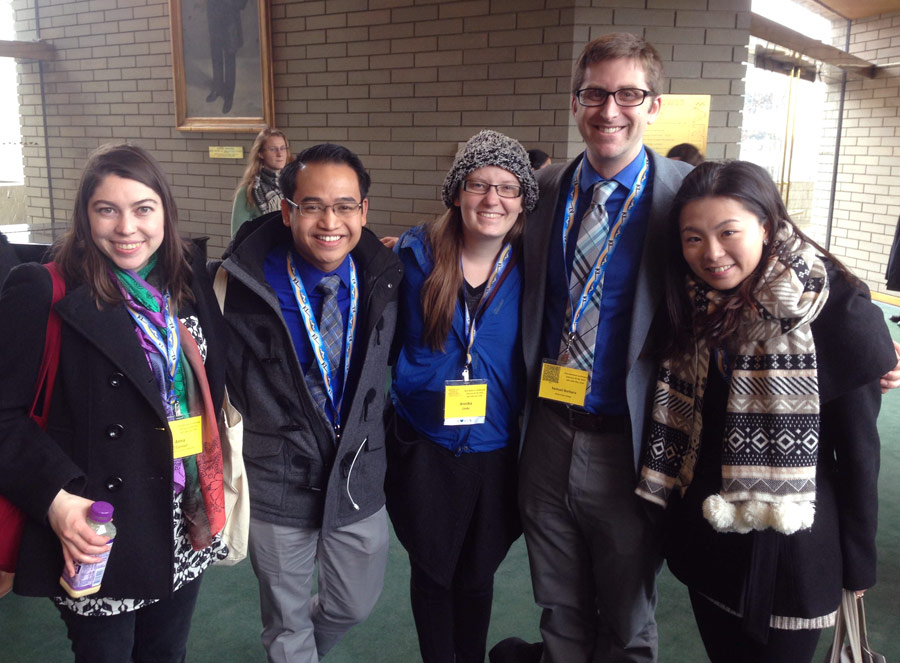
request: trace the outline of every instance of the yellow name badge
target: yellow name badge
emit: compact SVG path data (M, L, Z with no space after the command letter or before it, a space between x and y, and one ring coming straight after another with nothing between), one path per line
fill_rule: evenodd
M192 417L169 421L169 425L173 438L173 446L174 458L180 458L197 454L202 452L202 416Z
M479 424L484 423L486 410L487 384L486 380L471 380L467 381L445 381L445 398L444 425L453 426Z
M579 406L584 406L589 375L587 371L556 364L549 360L543 360L538 397Z

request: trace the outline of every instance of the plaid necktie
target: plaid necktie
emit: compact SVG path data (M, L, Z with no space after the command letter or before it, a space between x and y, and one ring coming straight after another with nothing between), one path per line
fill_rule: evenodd
M583 292L584 286L592 271L596 260L609 237L609 218L605 207L605 203L618 184L614 181L600 181L594 185L591 206L582 221L578 236L569 285L572 305L577 307ZM599 319L599 286L587 306L579 321L576 336L572 342L567 363L568 366L588 371L592 371L596 338ZM565 354L566 342L573 313L571 306L567 313L563 341L560 348L560 355ZM586 390L590 392L590 380Z
M331 368L333 388L337 386L333 378L339 373L341 360L341 353L343 342L343 320L338 306L337 293L341 280L338 275L333 274L323 278L316 287L317 291L324 294L318 324L320 333ZM313 361L307 373L307 382L314 400L326 411L327 395L317 361ZM339 394L335 393L335 400L339 401Z

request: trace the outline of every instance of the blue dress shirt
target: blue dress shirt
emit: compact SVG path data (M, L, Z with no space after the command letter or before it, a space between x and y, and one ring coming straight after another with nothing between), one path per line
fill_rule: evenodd
M590 391L584 406L589 412L600 414L628 414L625 389L626 359L636 281L649 219L653 176L649 171L645 189L629 216L607 267L603 286ZM563 257L562 231L565 214L566 194L571 186L570 180L560 193L552 231L548 265L546 302L542 333L544 357L554 359L558 357L569 296L569 280L581 221L591 202L593 184L603 180L584 157L579 186L580 190L573 222L570 229L565 261ZM647 152L642 148L638 156L613 178L619 184L605 203L611 226L615 223L627 197L637 178Z

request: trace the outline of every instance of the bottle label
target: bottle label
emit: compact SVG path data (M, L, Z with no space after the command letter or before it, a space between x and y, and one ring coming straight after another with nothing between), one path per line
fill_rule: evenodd
M94 563L74 563L75 575L71 577L64 568L60 581L67 593L74 598L93 593L99 589L111 549L98 555L102 561ZM110 539L107 543L111 546L115 539Z

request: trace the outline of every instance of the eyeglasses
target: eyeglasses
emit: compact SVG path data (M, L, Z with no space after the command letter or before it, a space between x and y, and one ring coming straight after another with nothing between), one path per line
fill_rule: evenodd
M464 180L462 184L463 190L469 193L480 195L486 195L492 187L495 189L498 196L505 198L517 198L521 196L523 188L517 185L505 184L490 184L485 182L474 180Z
M289 205L298 210L303 217L314 219L321 219L326 215L326 211L331 208L335 216L342 219L350 218L362 209L363 203L345 202L335 203L331 205L325 205L318 203L310 203L298 204L288 198L285 198Z
M575 96L579 104L586 107L595 107L602 106L607 102L608 97L612 96L619 107L633 107L640 106L648 95L653 95L651 91L638 88L623 88L613 91L608 91L601 88L583 88L575 92Z
M272 153L276 153L287 152L288 150L288 146L278 146L276 147L269 147L263 148L264 150Z

